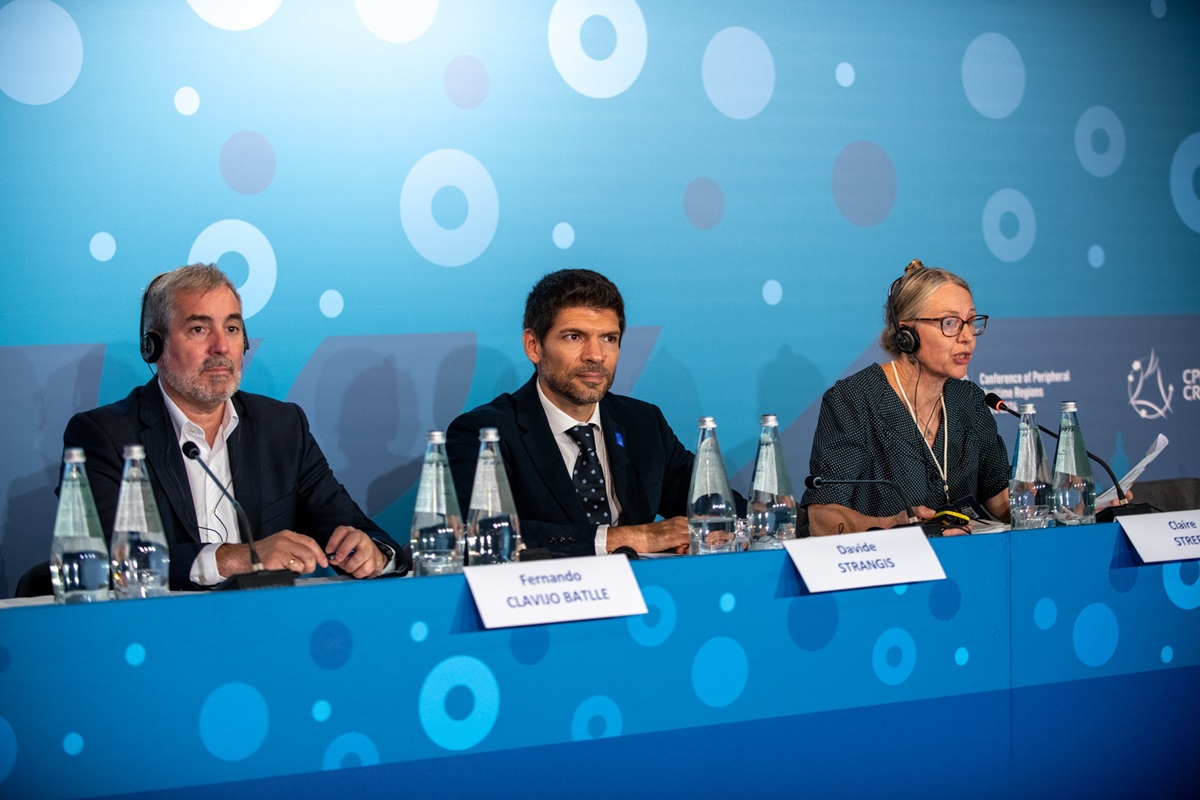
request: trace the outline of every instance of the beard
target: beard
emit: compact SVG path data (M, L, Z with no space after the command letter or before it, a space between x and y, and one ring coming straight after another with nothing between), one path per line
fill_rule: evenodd
M547 388L578 406L590 405L600 401L612 385L614 378L614 372L603 365L595 365L590 367L579 367L563 372L546 372L541 375ZM583 375L602 376L602 380L599 385L593 386L572 381L572 379Z
M239 388L241 374L231 359L223 356L214 356L205 360L197 371L192 374L181 375L165 370L160 370L159 377L178 393L198 404L211 405L222 403L229 399ZM229 375L205 375L204 370L222 367L231 370Z

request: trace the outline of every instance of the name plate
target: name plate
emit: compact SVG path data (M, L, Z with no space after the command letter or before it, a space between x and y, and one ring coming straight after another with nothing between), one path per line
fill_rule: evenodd
M1145 563L1157 563L1200 558L1200 510L1130 515L1115 517L1140 557Z
M464 567L464 574L485 627L489 629L646 614L648 610L628 560L624 555L541 560L523 563Z
M810 592L814 593L946 579L945 572L920 526L906 526L885 530L817 537L788 541L784 545Z

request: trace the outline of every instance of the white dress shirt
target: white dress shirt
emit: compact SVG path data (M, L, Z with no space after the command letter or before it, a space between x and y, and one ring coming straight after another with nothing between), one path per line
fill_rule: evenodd
M608 460L605 440L597 403L589 420L582 422L571 417L552 403L544 392L539 379L535 383L539 399L561 454L568 476L572 476L581 448L568 432L571 428L581 425L590 424L596 427L595 438L597 456L602 467L611 519L615 522L619 517L621 508L615 494L615 489ZM596 555L607 555L607 532L610 525L598 525L595 538Z
M221 544L242 542L237 516L232 505L196 460L185 458L184 462L201 541L206 543L191 566L189 577L195 583L205 586L219 584L226 577L219 574L216 563L216 551ZM199 449L198 459L206 463L230 494L234 494L227 442L228 438L237 427L239 419L231 400L226 400L222 422L212 446L208 445L203 429L189 419L162 387L160 381L160 389L180 447L187 441L193 442Z
M211 586L221 583L227 576L220 575L216 562L216 551L223 543L236 544L244 541L239 529L237 514L229 499L225 497L197 461L203 459L231 496L235 496L227 443L229 437L237 427L239 418L231 400L226 400L222 422L211 449L201 427L189 419L162 387L160 381L160 388L181 449L185 441L192 441L199 449L198 459L183 458L201 541L206 543L193 562L189 574L190 581L202 586ZM397 569L398 552L385 562L381 574L390 574Z

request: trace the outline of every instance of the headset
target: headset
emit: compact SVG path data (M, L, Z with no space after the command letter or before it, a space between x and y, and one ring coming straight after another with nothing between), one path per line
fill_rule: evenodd
M893 329L892 341L899 352L906 355L914 355L920 347L920 340L917 330L907 325L901 325L898 319L895 306L895 299L905 275L902 275L893 282L890 289L887 302L888 320Z
M164 350L164 341L162 336L158 331L146 330L146 313L149 295L156 283L168 273L164 273L155 277L146 288L143 294L139 324L140 356L146 364L154 364L162 357ZM248 352L251 347L243 320L243 344L244 352Z

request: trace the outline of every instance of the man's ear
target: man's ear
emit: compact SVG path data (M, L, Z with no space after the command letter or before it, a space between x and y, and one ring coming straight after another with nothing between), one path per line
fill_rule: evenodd
M535 366L538 365L541 359L541 345L532 329L526 329L523 333L523 340L524 350L527 357Z

